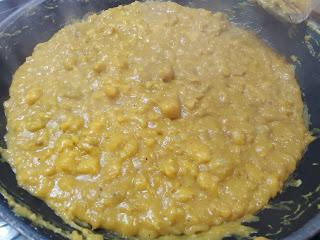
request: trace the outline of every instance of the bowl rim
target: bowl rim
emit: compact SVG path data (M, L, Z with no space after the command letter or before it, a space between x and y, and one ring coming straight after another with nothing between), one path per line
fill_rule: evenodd
M0 192L0 217L12 227L16 230L22 235L28 239L33 240L47 240L47 238L36 229L38 229L37 225L33 223L29 224L21 219L24 218L17 215L8 204L6 200ZM320 232L320 212L317 215L304 224L304 226L283 239L284 240L305 240L309 239L313 237ZM34 7L49 0L29 0L29 1L13 11L10 15L0 22L0 33L8 29L16 20L22 16L26 9ZM320 19L320 13L313 13L312 15L314 20L319 23ZM175 1L173 0L167 0L170 1ZM76 0L74 1L80 1Z

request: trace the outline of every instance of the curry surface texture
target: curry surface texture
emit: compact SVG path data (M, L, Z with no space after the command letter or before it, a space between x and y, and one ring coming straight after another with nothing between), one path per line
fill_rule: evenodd
M292 67L253 34L231 25L223 14L188 8L172 3L137 3L108 10L62 29L47 42L38 45L31 56L15 73L10 91L10 98L5 104L8 125L6 157L15 171L19 184L31 193L47 202L60 216L70 220L80 220L88 223L94 228L102 227L125 235L151 239L163 235L192 234L205 231L213 226L238 219L260 209L279 192L288 175L293 172L305 148L311 139L304 122L301 95Z

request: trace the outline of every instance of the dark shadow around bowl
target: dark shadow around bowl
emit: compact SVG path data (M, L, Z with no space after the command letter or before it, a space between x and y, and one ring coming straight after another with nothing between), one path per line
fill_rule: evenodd
M8 97L8 92L13 73L25 60L31 53L36 44L46 41L56 32L66 24L81 18L90 13L101 11L108 8L132 2L131 0L35 0L29 2L0 24L0 145L5 148L4 136L6 129L6 119L4 114L3 103ZM296 65L296 75L303 92L303 96L310 115L310 130L320 127L320 34L305 23L294 27L278 22L257 6L240 1L230 0L178 0L175 2L188 6L205 8L209 10L225 12L235 24L251 29L264 39L269 45L290 61L290 56L294 55L300 60ZM284 191L271 201L271 208L267 208L258 213L259 221L246 224L257 229L256 236L265 236L271 239L283 239L298 240L307 239L320 231L320 187L320 141L316 140L309 147L292 178L299 179L303 182L300 187L293 187L287 186ZM66 231L72 231L71 227L65 224L45 203L31 195L17 185L14 174L7 163L0 162L0 185L18 202L26 205L34 212L42 216L45 220ZM4 198L0 194L0 216L29 239L65 239L52 231L33 225L29 220L14 215ZM120 239L110 232L99 230L105 235L105 239ZM305 38L306 34L312 37L306 45ZM225 239L235 239L233 236Z

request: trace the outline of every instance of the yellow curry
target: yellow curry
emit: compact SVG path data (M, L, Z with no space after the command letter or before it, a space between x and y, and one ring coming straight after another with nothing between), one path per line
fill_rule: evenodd
M15 171L18 183L32 194L43 200L61 216L65 219L82 221L90 224L93 229L104 228L115 231L122 235L151 239L165 235L189 235L206 231L215 226L239 219L264 207L281 189L283 183L294 169L311 138L305 125L300 89L295 79L293 67L252 33L231 25L223 14L184 7L174 3L147 2L143 3L136 2L130 5L113 8L63 28L47 42L37 45L33 53L15 73L10 91L10 98L5 104L8 125L6 158Z

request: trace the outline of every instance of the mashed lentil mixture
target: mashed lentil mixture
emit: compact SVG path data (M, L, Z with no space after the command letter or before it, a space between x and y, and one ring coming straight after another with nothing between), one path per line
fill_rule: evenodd
M62 217L69 220L79 220L89 223L94 229L100 227L115 231L124 235L151 239L163 235L191 234L208 230L213 226L238 219L263 208L268 201L278 193L289 174L293 172L305 148L311 139L305 126L300 89L295 79L293 67L250 32L231 25L222 13L213 14L208 11L183 7L173 3L147 2L143 3L136 2L130 5L113 8L63 28L47 42L38 45L31 56L15 73L10 91L10 98L5 104L8 127L6 157L16 173L18 183L34 195L42 199Z

